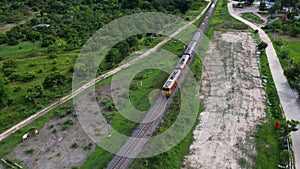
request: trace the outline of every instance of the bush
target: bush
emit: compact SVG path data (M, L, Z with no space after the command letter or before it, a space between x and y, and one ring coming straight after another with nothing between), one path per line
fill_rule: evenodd
M58 56L54 53L50 53L48 57L50 59L56 59L57 57Z
M283 59L288 58L289 54L289 52L285 49L281 49L280 52L280 57Z
M300 28L296 27L298 26L293 26L290 31L290 36L297 36L300 32Z
M27 73L23 76L22 81L24 82L28 82L34 79L35 77L35 73L30 71L29 72L25 72Z
M263 42L260 42L258 46L258 50L263 50L268 46L267 43L266 43L262 41Z
M51 88L55 86L63 85L65 84L67 79L66 75L64 75L59 72L55 72L51 74L46 77L43 83L44 88Z
M288 163L289 158L291 155L289 151L288 150L284 150L282 151L281 151L279 156L281 156L279 158L280 164L286 164L287 161Z
M32 149L25 150L24 153L27 154L33 154L35 150L36 149L30 148Z
M7 44L11 46L14 46L19 44L18 40L14 39L9 39L8 41L7 39Z
M275 44L279 46L283 46L285 44L285 40L283 38L279 37L275 39Z
M294 81L296 77L297 77L300 72L299 73L300 69L299 71L298 66L294 65L293 66L287 67L284 72L284 74L287 78L288 79Z
M19 74L14 72L15 73L10 74L8 78L10 80L17 80L21 77L20 76Z
M76 142L74 142L71 146L71 148L78 148L79 146L80 145Z
M8 77L14 73L17 72L12 68L6 68L3 70L4 76Z
M64 124L69 125L73 125L74 123L73 119L70 118L68 119L64 122Z

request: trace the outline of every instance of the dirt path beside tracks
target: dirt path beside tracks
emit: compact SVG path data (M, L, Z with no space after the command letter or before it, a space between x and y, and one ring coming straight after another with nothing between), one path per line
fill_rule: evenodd
M61 110L57 111L57 116L45 124L40 130L38 136L31 136L26 140L17 145L13 152L6 157L8 158L17 159L22 161L21 165L28 168L33 169L60 169L65 168L80 167L86 160L89 154L95 150L96 146L94 142L90 138L83 129L79 121L78 122L77 114L70 108L66 108L65 110ZM99 99L98 101L100 110L104 111L105 106L102 103L103 101L111 99L111 85L105 85L95 90L96 94ZM103 126L104 133L109 127ZM0 168L1 169L1 163Z
M200 116L200 122L194 132L194 141L190 148L190 154L186 156L183 168L250 168L254 165L251 157L256 154L253 135L257 125L261 119L265 116L264 110L265 106L263 99L264 91L256 87L261 85L260 79L255 78L253 75L259 75L258 64L258 59L255 55L255 43L250 33L246 32L228 32L224 33L216 32L210 44L204 60L204 67L202 81L202 94L201 98L204 98L205 110Z

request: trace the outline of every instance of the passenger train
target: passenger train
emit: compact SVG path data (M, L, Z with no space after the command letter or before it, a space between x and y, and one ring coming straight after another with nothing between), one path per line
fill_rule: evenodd
M179 83L179 81L183 74L186 68L192 61L195 55L196 50L203 36L208 24L209 20L211 17L218 1L219 0L215 0L212 5L211 5L209 10L198 29L195 33L192 40L189 44L181 58L177 64L175 68L170 75L167 80L164 84L162 88L162 93L168 98L173 94L176 88Z

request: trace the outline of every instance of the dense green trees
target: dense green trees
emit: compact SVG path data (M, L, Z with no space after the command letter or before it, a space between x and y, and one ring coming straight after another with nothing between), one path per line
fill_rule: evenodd
M8 60L5 60L3 63L2 67L2 71L4 75L4 76L8 77L15 72L16 64L15 60L11 60L12 59Z
M273 22L265 28L268 28L270 30L284 33L294 37L299 35L300 33L300 20L296 20L292 18L289 20L285 21L282 19L277 20Z
M52 73L46 77L43 83L43 87L47 89L57 86L59 86L63 85L67 82L67 78L65 74L64 76L63 74L59 72L55 72L53 73Z
M22 6L28 10L36 11L40 11L29 21L25 24L17 26L12 29L5 34L0 35L0 43L6 43L10 45L15 45L22 41L36 41L42 39L42 47L48 47L55 43L56 40L63 39L67 42L67 46L63 49L72 50L78 48L83 45L88 38L97 30L105 24L119 17L137 12L148 11L154 11L165 12L174 14L179 13L184 13L191 7L193 0L105 0L101 1L89 0L90 1L81 0L71 1L73 0L57 1L46 0L42 2L31 0L18 1L8 0L0 3L4 11L0 11L0 15L6 11L10 11L14 9L21 9ZM48 24L51 26L44 26L34 27L39 24Z
M37 85L28 89L26 94L25 97L28 101L35 103L36 103L36 98L38 98L42 96L44 92L44 89L42 85Z

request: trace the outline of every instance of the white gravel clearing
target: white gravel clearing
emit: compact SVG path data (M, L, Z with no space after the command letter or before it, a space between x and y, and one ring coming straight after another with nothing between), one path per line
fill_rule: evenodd
M204 60L204 67L202 79L202 94L200 98L204 99L206 110L200 114L200 122L194 132L194 141L190 148L190 154L185 157L183 168L248 168L253 167L253 161L251 157L256 154L253 135L260 119L265 116L264 109L265 107L263 99L264 91L256 87L261 84L260 80L251 75L259 75L259 70L255 69L258 59L255 55L255 44L250 32L228 32L224 33L216 32L210 44Z

